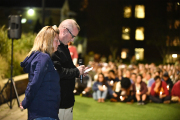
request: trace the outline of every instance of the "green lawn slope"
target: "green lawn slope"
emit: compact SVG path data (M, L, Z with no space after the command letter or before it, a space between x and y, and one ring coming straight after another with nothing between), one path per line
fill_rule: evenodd
M136 102L132 104L121 103L119 102L117 103L111 102L108 100L104 103L97 103L99 102L93 100L93 98L82 97L80 96L75 96L76 102L75 101L74 112L74 117L73 115L74 120L180 120L180 104L176 103L167 104L163 104L149 103L145 105L140 105L139 107Z

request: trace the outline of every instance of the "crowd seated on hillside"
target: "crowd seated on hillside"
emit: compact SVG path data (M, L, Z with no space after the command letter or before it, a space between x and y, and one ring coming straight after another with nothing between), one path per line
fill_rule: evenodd
M138 105L143 105L149 102L159 103L163 103L180 102L180 64L170 65L160 65L156 66L154 63L148 64L131 64L129 65L118 62L100 62L90 61L88 66L93 68L93 70L89 72L89 74L83 79L83 83L80 82L79 79L76 79L76 84L74 94L79 94L83 96L91 97L99 102L105 102L107 98L112 102L123 102L130 103L137 102Z

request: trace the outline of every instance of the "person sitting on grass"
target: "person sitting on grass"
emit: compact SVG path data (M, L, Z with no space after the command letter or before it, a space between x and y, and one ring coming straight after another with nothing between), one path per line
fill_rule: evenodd
M133 88L135 95L136 100L137 98L138 105L144 105L145 103L145 102L147 95L146 94L148 90L147 87L146 83L142 81L142 75L139 74L137 77L135 84L133 84Z
M179 81L175 83L172 89L171 94L172 98L170 99L174 102L179 102L180 104L180 79Z
M120 102L122 102L133 103L134 101L134 95L133 88L131 82L129 78L123 78L121 81L121 89L119 93L119 98L118 98Z
M117 76L116 78L115 71L113 70L109 70L108 75L108 77L105 77L105 79L108 83L110 87L111 86L113 89L114 83L119 82L119 80Z
M165 72L163 75L163 80L166 82L168 91L169 91L169 94L171 94L172 86L173 88L173 83L169 76L168 72Z
M154 79L155 81L152 85L152 86L150 94L150 98L153 102L158 103L170 103L171 97L169 94L169 92L167 88L167 84L163 81L162 82L160 76L156 76Z
M109 94L115 96L113 97L117 97L116 93L113 92L111 88L108 84L104 78L104 76L101 72L98 76L98 80L94 83L92 88L94 92L93 93L93 98L96 100L98 100L98 102L104 102L104 101L106 98L109 91Z

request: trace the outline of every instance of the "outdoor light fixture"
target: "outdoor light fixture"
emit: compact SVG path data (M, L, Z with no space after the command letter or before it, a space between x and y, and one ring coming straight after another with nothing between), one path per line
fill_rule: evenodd
M29 9L28 11L28 15L32 16L33 14L34 16L34 10L33 9Z
M172 54L173 59L174 58L177 58L177 54Z
M139 60L140 58L139 54L136 54L136 59Z
M22 24L26 23L27 19L26 18L22 18L21 21Z

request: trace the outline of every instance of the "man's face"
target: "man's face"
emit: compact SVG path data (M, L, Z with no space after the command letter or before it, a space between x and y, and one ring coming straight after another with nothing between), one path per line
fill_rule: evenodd
M155 84L159 84L160 86L161 81L162 80L158 79L155 81Z
M109 77L112 78L114 77L114 74L111 72L109 72Z
M136 75L132 74L131 77L132 80L135 81L136 81Z
M166 81L168 80L168 77L167 76L163 76L163 80Z
M69 42L73 42L74 40L74 36L77 36L79 32L77 28L78 27L73 28L72 30L69 28L62 28L60 31L59 37L61 41L64 45L68 45Z
M155 76L159 76L159 73L157 72L155 72Z
M146 79L149 80L151 78L150 74L147 73L146 75Z

